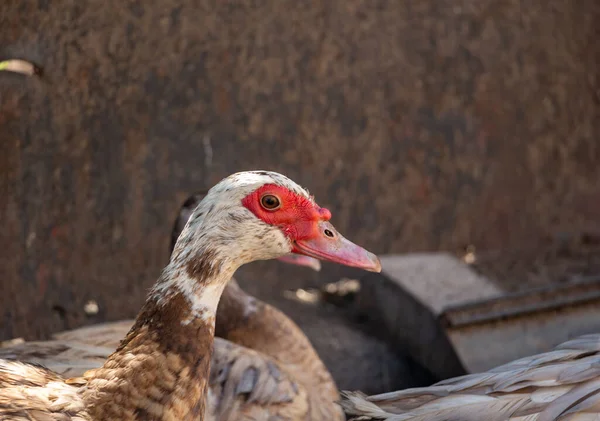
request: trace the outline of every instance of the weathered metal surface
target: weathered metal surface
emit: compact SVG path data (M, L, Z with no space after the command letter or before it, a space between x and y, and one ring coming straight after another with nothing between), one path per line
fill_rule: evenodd
M600 319L597 315L600 308L600 276L581 278L576 282L549 285L514 293L501 290L488 279L477 274L468 266L444 253L433 253L402 256L386 256L382 258L383 274L368 274L362 281L358 302L358 309L381 322L387 328L391 342L406 348L413 357L440 378L461 374L460 371L473 372L485 371L515 359L547 351L562 342L579 335L600 331Z
M478 276L456 259L445 253L421 253L416 255L393 255L381 256L383 271L379 274L371 273L362 277L360 291L357 296L356 308L359 313L365 314L377 321L387 330L390 342L399 349L404 349L416 360L440 379L466 374L463 362L448 337L444 326L439 321L439 317L447 306L463 302L463 297L473 300L498 295L502 293L485 279Z
M254 168L278 169L310 188L322 204L332 208L335 222L349 237L380 253L452 248L469 243L485 246L513 244L541 235L558 223L577 227L597 218L600 202L598 155L598 3L594 0L574 2L536 0L526 3L505 0L453 1L424 0L403 2L359 0L316 2L169 0L145 2L131 0L4 0L0 2L0 58L24 58L44 68L42 78L0 72L0 245L0 337L46 337L49 332L93 321L132 317L166 259L170 228L177 206L190 192L211 184L233 171ZM255 280L265 273L263 297L287 283L306 283L307 274L281 280L277 271L258 265L244 272ZM100 312L88 319L82 307L90 299L97 300Z
M500 296L504 293L502 289L484 277L477 274L469 267L455 257L448 253L413 253L404 255L380 255L383 271L389 276L409 294L426 305L437 317L450 307L458 306L466 302L475 302Z
M559 344L580 335L600 332L600 279L591 279L567 285L556 285L515 294L508 294L504 297L447 309L441 317L442 324L446 326L447 334L469 372L481 372L519 358L547 351Z
M470 302L464 300L462 304L446 307L440 315L441 322L448 328L455 329L480 324L538 313L583 305L600 300L600 277L592 277L588 279L564 285L555 285L523 291L518 293L508 293L498 297Z

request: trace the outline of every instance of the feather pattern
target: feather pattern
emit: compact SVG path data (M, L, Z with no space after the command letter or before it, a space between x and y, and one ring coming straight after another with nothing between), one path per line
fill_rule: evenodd
M471 374L442 381L430 387L410 389L368 397L358 392L342 392L342 406L350 418L355 420L424 421L469 421L473 420L502 421L600 421L600 334L590 334L565 342L549 352L519 359L483 373Z
M215 338L210 369L209 394L206 417L211 420L322 420L344 420L343 412L336 403L339 395L334 381L307 338L296 324L277 309L243 292L233 278L226 287L217 312L217 333L230 340ZM130 330L135 321L126 320L80 328L55 334L52 341L26 342L0 348L0 358L40 364L64 376L78 378L67 380L71 384L83 386L94 372L84 372L100 367Z
M244 293L233 278L225 290L223 299L218 309L218 315L223 315L217 323L219 334L242 344L237 344L222 338L215 338L210 369L209 394L206 417L211 420L308 420L313 419L344 420L341 410L335 402L339 397L335 383L305 336L293 322L277 309ZM67 382L82 387L114 350L133 325L133 319L85 327L55 334L52 341L27 342L0 348L0 358L40 364L64 376L75 377ZM258 348L260 352L254 351L252 347Z
M209 385L211 398L206 411L206 420L267 420L271 418L285 420L301 420L308 419L309 404L306 390L300 385L275 361L259 353L221 338L215 338L212 358ZM102 347L79 342L67 342L57 339L52 341L42 342L29 342L0 349L0 358L41 365L55 372L72 378L67 380L68 385L84 386L88 380L96 375L96 371L115 350L111 347ZM131 325L123 322L98 326L102 332L126 332ZM76 330L57 335L77 339ZM81 329L88 334L94 334L94 327ZM32 367L38 378L41 378L39 369ZM113 341L101 341L110 345L114 345ZM29 368L22 364L16 367ZM90 340L94 335L86 337ZM28 374L28 378L35 378Z
M212 360L210 388L211 393L215 395L215 405L210 408L212 419L223 421L246 420L308 420L310 406L306 390L297 383L293 379L286 371L271 359L254 351L219 338L215 338L215 352Z
M8 362L0 360L0 387L2 394L2 400L0 400L0 420L25 421L83 421L87 419L88 415L83 401L79 395L78 390L64 383L62 378L43 368L33 365L16 362ZM2 405L6 401L11 405ZM37 409L44 407L44 411Z

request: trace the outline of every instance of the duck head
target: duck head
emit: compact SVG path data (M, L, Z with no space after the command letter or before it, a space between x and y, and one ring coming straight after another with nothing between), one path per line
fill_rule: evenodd
M241 264L254 260L279 259L287 263L311 267L316 270L320 269L317 259L377 272L381 270L379 259L373 254L343 237L330 222L331 212L319 206L305 189L283 175L268 171L249 171L234 174L226 178L205 193L194 194L184 204L175 225L173 238L179 238L180 246L175 246L174 255L180 255L184 249L180 245L203 239L202 244L205 248L209 244L222 257L227 255ZM181 235L174 236L180 228ZM185 247L189 251L195 248Z

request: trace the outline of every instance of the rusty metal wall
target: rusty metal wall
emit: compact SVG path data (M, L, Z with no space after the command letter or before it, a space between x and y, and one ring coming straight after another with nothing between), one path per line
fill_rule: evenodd
M280 170L310 188L322 205L332 207L335 222L349 237L381 253L454 248L467 243L489 246L510 245L543 235L558 226L576 227L593 222L600 211L599 163L599 8L597 0L570 2L555 0L417 0L411 1L335 0L313 2L174 0L142 2L130 0L1 0L0 5L0 58L26 58L44 67L42 79L0 72L0 277L0 337L46 337L49 332L84 323L83 303L93 297L101 307L95 321L133 316L166 259L171 220L188 192L210 185L233 171L257 168ZM267 275L263 287L281 286L280 271L262 265L248 275Z

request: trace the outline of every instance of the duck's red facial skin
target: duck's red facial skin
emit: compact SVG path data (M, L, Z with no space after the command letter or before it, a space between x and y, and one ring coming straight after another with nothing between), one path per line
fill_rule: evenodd
M331 214L329 210L325 208L321 208L313 202L305 197L297 194L281 186L272 184L266 184L256 190L247 196L242 200L242 204L256 216L267 224L279 227L290 240L294 241L306 238L311 238L317 235L317 221L327 221L331 219ZM272 195L277 197L280 202L280 206L274 210L269 210L261 205L261 198L267 195Z
M298 254L377 272L381 270L379 259L373 254L349 241L336 231L332 224L328 222L331 218L331 214L328 209L319 207L316 203L303 196L293 192L286 188L275 184L266 184L245 197L242 201L243 206L250 210L258 218L270 225L278 227L290 241L292 245L292 253ZM272 198L267 202L267 206L263 205L263 198L270 195L275 196L279 202L278 206L272 204L278 202Z

